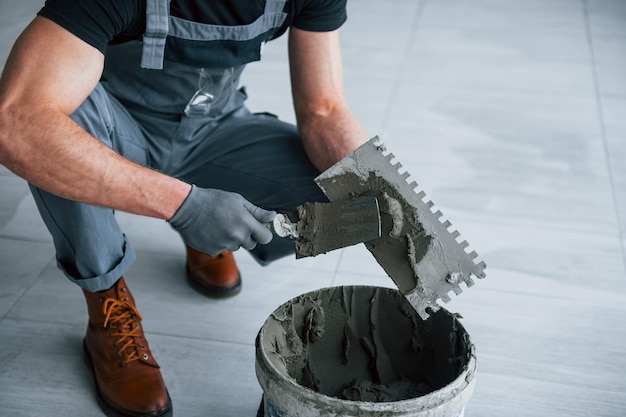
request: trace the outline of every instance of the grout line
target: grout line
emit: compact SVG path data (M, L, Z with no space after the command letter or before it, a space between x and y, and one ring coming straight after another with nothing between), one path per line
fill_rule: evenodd
M418 6L414 19L410 27L409 35L405 42L405 54L402 54L403 58L396 69L394 77L394 82L392 86L390 98L383 115L380 131L384 132L392 110L393 104L401 87L400 82L400 77L403 73L407 65L406 53L417 36L418 29L428 0L420 0Z
M255 345L254 339L250 342L245 342L222 339L214 338L197 337L173 333L167 333L155 331L151 331L145 328L144 329L145 333L150 336L155 336L168 338L185 339L204 342L209 342L213 343L243 346L250 347ZM17 322L32 323L47 325L55 325L72 327L76 327L83 329L87 322L88 318L85 313L85 324L80 324L64 321L56 321L28 318L4 316L0 321L1 322L5 320Z
M51 239L47 238L34 238L15 236L10 235L0 234L0 240L18 241L24 242L39 243L49 244L53 245Z
M622 224L619 212L615 181L610 155L610 151L607 137L602 97L600 93L600 85L596 62L595 51L590 21L588 0L582 0L583 15L585 26L588 47L591 60L591 66L597 111L598 121L608 170L608 174L611 188L615 214L618 226L618 232L622 255L624 270L626 273L626 248L624 242L624 236L622 230L625 225Z
M144 328L145 333L148 335L153 335L161 337L181 339L185 339L203 342L208 342L220 344L235 345L239 346L254 347L255 345L255 337L251 338L251 342L246 342L236 341L214 338L196 337L187 335L183 335L170 333L164 333L160 332L150 331Z
M339 252L338 259L336 263L335 267L332 272L332 277L330 285L332 286L336 286L337 281L340 270L341 263L343 259L345 252L346 251L342 248Z

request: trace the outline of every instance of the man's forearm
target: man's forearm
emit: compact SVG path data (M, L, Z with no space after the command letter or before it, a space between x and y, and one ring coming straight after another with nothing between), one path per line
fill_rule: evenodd
M27 106L0 109L0 162L12 171L40 188L65 198L142 215L165 219L170 219L190 191L190 185L129 161L91 136L63 113L43 106Z
M326 32L312 32L291 28L289 40L290 71L294 106L299 131L309 158L320 171L324 171L347 155L367 140L364 130L347 105L344 97L342 65L338 31Z

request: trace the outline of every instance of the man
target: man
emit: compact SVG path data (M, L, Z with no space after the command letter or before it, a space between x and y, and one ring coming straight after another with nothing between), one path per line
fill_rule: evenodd
M89 317L84 350L95 380L99 403L108 416L171 416L171 400L140 325L141 318L123 277L136 255L113 217L116 209L166 220L179 232L187 248L188 279L209 296L235 295L242 283L232 252L243 246L264 264L292 252L291 243L273 237L264 224L272 220L278 210L288 212L300 203L325 199L312 178L366 141L364 131L344 101L338 29L346 19L344 0L50 0L17 40L0 81L0 162L28 181L40 212L53 237L59 268L84 291ZM239 76L247 63L260 59L263 44L288 31L290 72L297 128L267 114L251 114L244 105L245 91L238 87Z

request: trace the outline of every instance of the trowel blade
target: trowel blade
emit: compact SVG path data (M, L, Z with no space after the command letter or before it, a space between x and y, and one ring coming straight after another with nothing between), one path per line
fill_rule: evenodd
M372 196L378 199L381 214L382 236L365 244L368 249L423 319L428 318L430 312L439 310L438 300L450 301L449 293L462 293L460 284L473 285L472 275L483 279L486 265L482 262L476 263L477 253L466 253L467 242L458 243L459 232L450 230L450 221L441 222L442 212L432 212L433 202L424 202L425 193L416 191L417 184L406 182L410 174L398 172L402 165L391 162L395 157L374 137L345 158L318 176L315 181L331 201L341 200L351 196Z
M299 237L295 240L296 258L314 256L334 250L379 238L381 234L381 221L378 203L376 197L362 197L355 199L348 199L326 203L306 203L297 208L297 215L296 230Z

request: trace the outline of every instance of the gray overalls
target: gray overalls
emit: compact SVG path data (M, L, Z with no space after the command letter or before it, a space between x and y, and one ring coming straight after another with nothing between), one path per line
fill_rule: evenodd
M108 47L102 81L88 98L71 117L88 132L128 159L202 187L238 192L254 204L267 209L289 211L306 201L325 201L324 196L312 180L318 173L306 157L296 127L267 114L251 114L244 105L246 93L238 87L239 77L246 63L259 59L261 49L288 16L283 11L286 0L266 0L264 15L251 24L242 26L221 26L196 23L169 16L169 0L147 0L147 26L143 40ZM30 185L42 217L53 237L58 265L68 278L86 290L93 291L108 289L123 275L135 258L135 252L120 229L112 210L63 199ZM262 264L294 252L291 242L276 238L268 245L258 245L253 254Z

